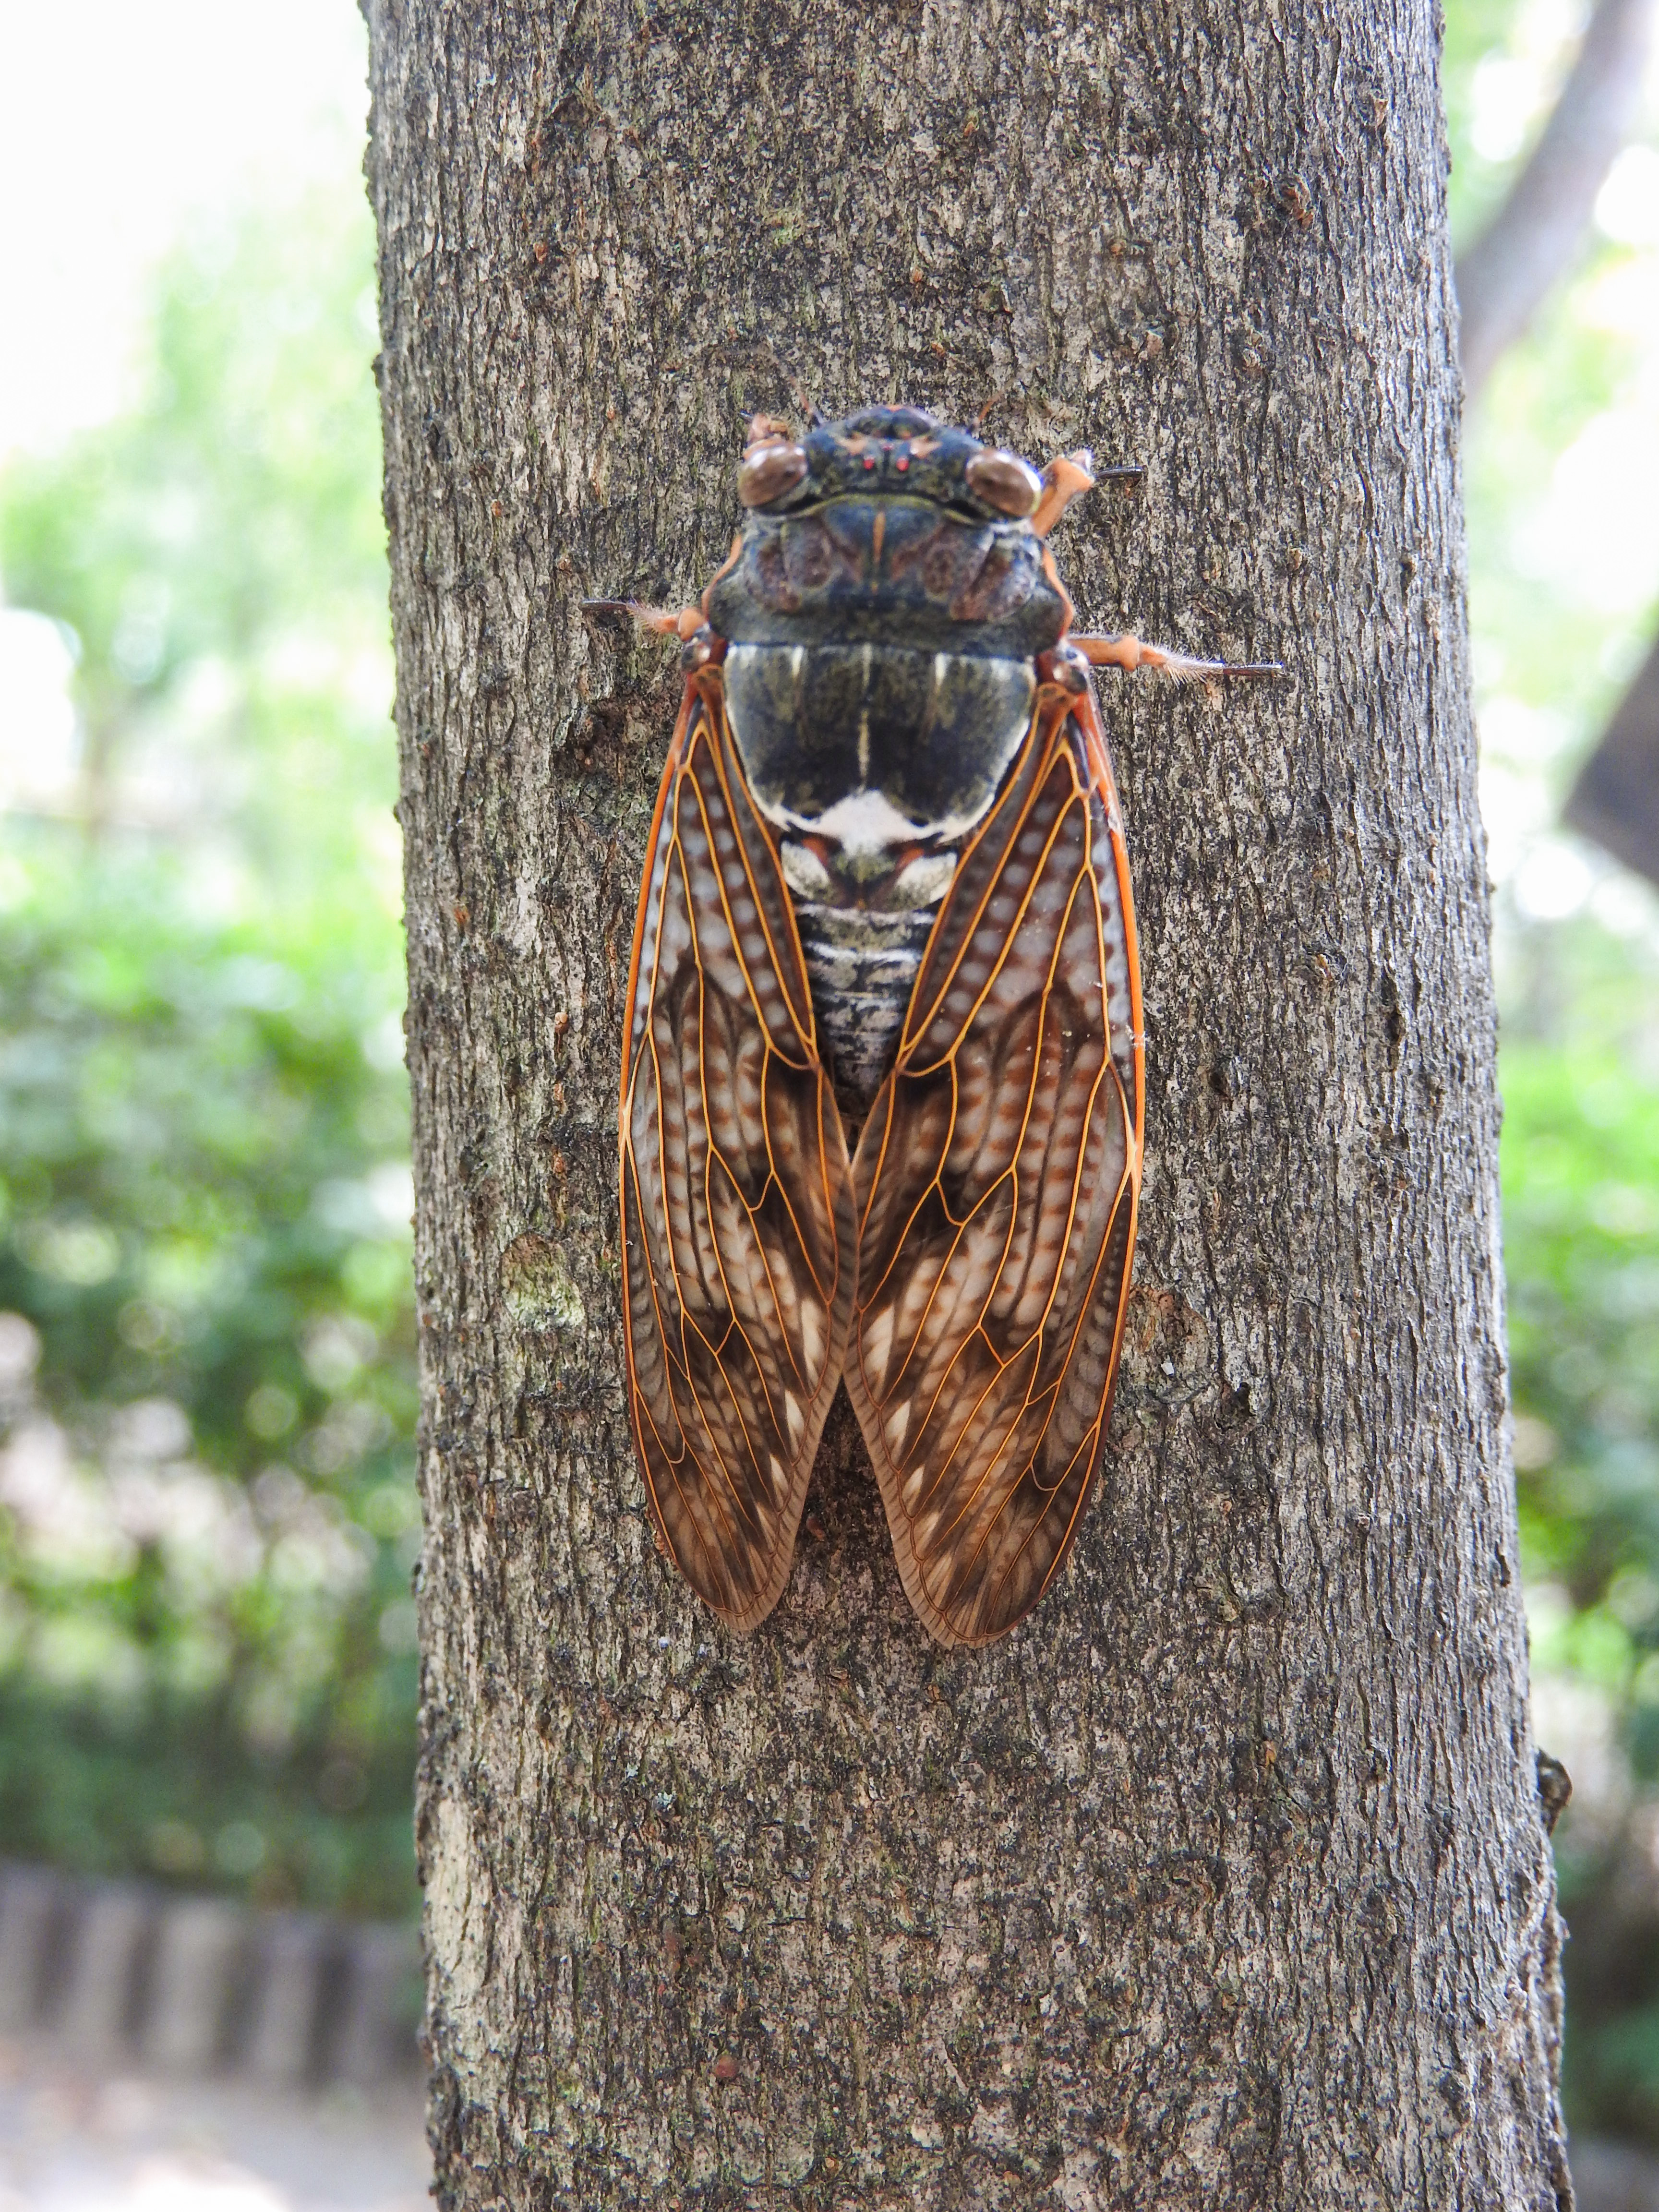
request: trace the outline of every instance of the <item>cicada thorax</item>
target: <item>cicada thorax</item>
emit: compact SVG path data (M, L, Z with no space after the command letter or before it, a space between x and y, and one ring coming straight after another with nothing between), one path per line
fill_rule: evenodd
M707 595L710 628L727 642L722 669L727 713L754 800L777 831L811 980L822 1046L848 1120L861 1121L892 1060L919 965L964 845L990 809L1031 726L1037 691L1036 659L1061 636L1070 607L1044 570L1040 544L1022 526L951 510L909 491L905 477L919 465L914 447L871 441L869 482L790 514L750 517L737 555Z

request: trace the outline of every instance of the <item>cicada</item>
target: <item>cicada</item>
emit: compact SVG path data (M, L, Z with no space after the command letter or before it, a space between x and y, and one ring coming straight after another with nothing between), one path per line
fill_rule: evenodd
M1066 1559L1101 1459L1123 1330L1140 1184L1146 1097L1142 1002L1125 830L1091 669L1235 673L1125 636L1079 635L1047 538L1067 506L1093 482L1086 453L1060 457L1043 470L913 408L878 406L806 432L757 416L737 472L744 526L699 603L677 615L611 601L681 640L685 685L649 836L626 1000L620 1112L622 1288L631 1422L659 1542L702 1598L735 1630L752 1630L784 1589L818 1441L837 1385L844 1382L874 1465L906 1595L942 1644L988 1644L1030 1612Z

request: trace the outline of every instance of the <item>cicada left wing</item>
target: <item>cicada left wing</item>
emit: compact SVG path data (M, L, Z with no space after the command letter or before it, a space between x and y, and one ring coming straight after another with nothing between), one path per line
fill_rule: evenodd
M1103 733L1091 691L1073 697L1045 687L1025 746L993 812L963 855L923 957L894 1068L873 1105L853 1163L859 1227L859 1279L846 1380L878 1473L905 1591L928 1628L944 1643L987 1644L1015 1625L1039 1600L1069 1549L1100 1454L1123 1326L1139 1182L1144 1064L1139 981L1127 856Z
M624 1317L631 1419L658 1530L669 1553L700 1595L737 1630L753 1628L784 1588L817 1442L843 1363L854 1276L850 1180L845 1139L817 1048L805 969L775 842L752 802L732 741L717 672L690 681L661 787L641 893L628 1001L620 1127Z

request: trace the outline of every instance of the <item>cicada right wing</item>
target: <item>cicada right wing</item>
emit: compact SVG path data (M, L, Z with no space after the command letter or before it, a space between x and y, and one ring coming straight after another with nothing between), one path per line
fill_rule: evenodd
M842 1367L854 1281L850 1179L845 1138L817 1047L806 971L774 838L754 805L730 736L718 674L711 669L690 682L661 788L643 882L629 993L620 1120L624 1320L632 1425L657 1528L667 1551L701 1596L735 1629L750 1630L773 1607L785 1584L817 1441Z
M846 1379L879 1480L906 1594L932 1632L945 1643L986 1644L1009 1630L1036 1603L1066 1555L1099 1458L1123 1326L1139 1184L1144 1047L1127 864L1105 743L1091 691L1074 700L1047 695L1001 796L957 870L920 969L895 1067L877 1097L854 1156L860 1272Z

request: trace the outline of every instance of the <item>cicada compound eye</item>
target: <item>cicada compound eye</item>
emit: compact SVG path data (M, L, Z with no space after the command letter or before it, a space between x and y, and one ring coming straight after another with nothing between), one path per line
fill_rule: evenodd
M968 484L975 495L1002 514L1013 518L1026 518L1035 511L1042 495L1042 480L1025 461L1005 449L981 452L970 458L964 472Z
M738 495L744 505L750 507L763 507L798 485L807 473L808 463L805 449L795 442L770 441L751 446L745 451L738 470Z

